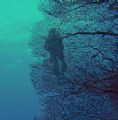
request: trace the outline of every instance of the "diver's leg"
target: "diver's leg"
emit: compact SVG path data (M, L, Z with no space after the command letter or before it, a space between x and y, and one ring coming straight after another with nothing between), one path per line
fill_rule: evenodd
M65 71L66 73L67 67L64 57L64 53L62 51L61 53L58 57L61 62L61 71L63 75L64 73Z
M59 62L56 56L57 55L51 54L50 55L51 61L53 64L53 74L56 74L54 75L59 76L60 75L59 70Z
M62 73L63 73L67 71L67 66L65 60L63 60L61 61Z
M60 74L59 69L59 62L57 58L58 57L55 57L54 66L53 73L57 76L61 75Z
M54 63L55 59L54 55L51 53L50 54L50 62L53 63Z

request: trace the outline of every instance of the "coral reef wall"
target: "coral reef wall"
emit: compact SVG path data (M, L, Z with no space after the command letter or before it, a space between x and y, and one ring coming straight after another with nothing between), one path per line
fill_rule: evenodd
M56 2L52 1L45 3L40 3L39 10L43 11L45 16L45 20L36 23L32 31L32 35L30 43L33 53L38 59L37 63L32 64L31 69L31 79L39 97L39 101L44 109L44 117L39 120L117 120L118 118L118 69L118 10L116 6L118 6L118 2L89 3L73 4ZM52 72L52 66L49 61L49 57L48 53L44 49L44 43L50 28L58 28L62 36L65 48L64 50L65 58L68 68L65 74L65 78L59 80ZM42 6L40 5L45 4Z

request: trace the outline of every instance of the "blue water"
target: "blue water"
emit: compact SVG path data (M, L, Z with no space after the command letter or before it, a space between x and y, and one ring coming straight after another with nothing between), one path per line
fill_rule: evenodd
M30 69L29 64L36 59L32 56L32 54L28 44L31 34L31 32L32 28L36 22L42 20L43 18L42 14L38 12L37 7L37 1L31 0L24 0L18 1L10 0L5 0L1 2L0 3L0 54L0 120L33 120L33 116L38 116L40 112L40 106L39 106L37 97L32 85L31 82L29 75L30 73Z

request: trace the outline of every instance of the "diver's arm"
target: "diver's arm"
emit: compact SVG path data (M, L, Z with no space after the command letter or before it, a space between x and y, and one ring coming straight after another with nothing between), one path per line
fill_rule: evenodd
M44 46L44 49L47 50L48 50L47 41L46 39Z
M64 49L64 45L62 40L61 38L59 44L61 49L63 50Z
M54 44L51 42L50 41L48 38L45 42L44 49L48 51L54 47Z

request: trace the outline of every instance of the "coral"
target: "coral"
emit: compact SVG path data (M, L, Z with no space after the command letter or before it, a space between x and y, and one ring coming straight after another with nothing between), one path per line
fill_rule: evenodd
M117 104L118 96L118 87L117 83L118 77L118 50L117 41L118 37L117 28L118 30L116 13L109 8L109 3L94 4L90 3L69 5L64 3L62 4L51 1L54 4L48 4L48 9L51 8L51 13L46 14L46 19L36 24L32 32L32 37L30 43L29 43L33 51L33 54L38 58L39 62L32 64L31 69L31 79L34 86L37 92L38 96L40 96L39 102L44 108L44 117L39 120L117 120L118 116L118 102ZM64 78L57 78L52 72L52 64L50 63L48 53L44 50L43 46L48 33L48 30L53 27L57 27L60 32L62 36L65 48L64 50L65 58L68 68ZM54 9L59 7L58 12ZM63 11L59 11L61 6L62 8ZM43 12L47 13L46 9L44 9Z

